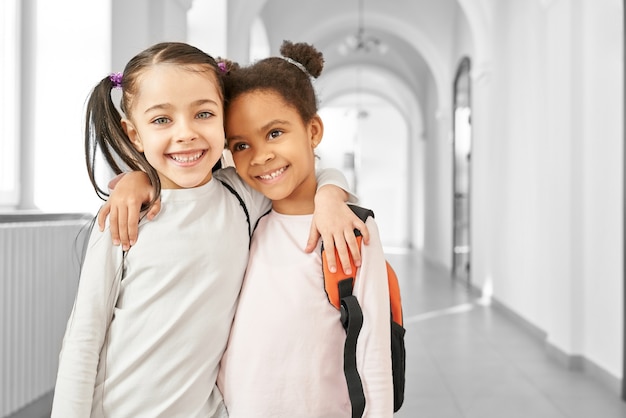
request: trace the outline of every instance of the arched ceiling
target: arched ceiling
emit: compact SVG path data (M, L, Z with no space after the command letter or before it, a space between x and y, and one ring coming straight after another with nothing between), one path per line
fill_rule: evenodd
M247 61L249 46L249 29L253 20L258 16L264 24L272 55L276 54L283 40L311 42L324 53L326 63L323 78L337 77L338 79L325 81L327 97L332 97L354 84L355 78L349 75L360 71L360 88L367 88L396 104L406 100L407 92L412 96L410 108L424 109L429 101L436 110L450 106L452 80L458 63L459 44L471 51L461 51L476 56L479 49L475 44L476 38L485 43L490 19L486 13L488 0L363 0L363 22L366 36L377 38L387 46L384 55L377 52L342 54L341 47L347 37L357 33L359 0L318 0L314 1L288 0L228 0L228 55L241 62Z

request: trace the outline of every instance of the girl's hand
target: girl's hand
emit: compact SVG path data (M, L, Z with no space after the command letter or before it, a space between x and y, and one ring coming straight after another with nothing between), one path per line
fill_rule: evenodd
M151 202L153 195L153 188L146 173L134 171L115 178L110 184L111 193L108 201L103 205L98 214L98 223L100 230L104 230L107 214L109 218L110 232L114 245L122 245L123 250L128 250L136 241L138 237L138 226L142 204ZM146 215L150 221L160 212L160 200L157 200L148 211Z
M369 244L369 232L364 222L355 215L345 202L347 194L344 190L332 185L321 186L316 194L315 199L315 209L309 237L305 251L309 253L315 250L318 241L321 236L326 252L329 269L336 272L335 247L338 253L343 270L347 274L351 274L350 259L350 253L356 266L360 266L361 258L357 241L353 229L358 229L361 233L365 244Z

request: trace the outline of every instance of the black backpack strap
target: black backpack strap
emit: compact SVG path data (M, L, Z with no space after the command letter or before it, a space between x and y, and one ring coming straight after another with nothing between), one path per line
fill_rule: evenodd
M346 338L344 346L344 373L347 385L352 408L352 418L360 418L364 411L366 402L362 382L357 368L356 353L357 343L363 322L363 312L357 299L352 293L354 278L349 278L340 281L338 284L341 307L341 321L346 333Z
M259 223L262 218L267 215L273 210L271 208L268 210L262 215L257 220L252 230L252 233L254 233L254 232L258 226Z
M352 408L352 418L361 418L365 409L366 401L362 382L357 368L356 351L358 338L363 324L363 313L360 305L357 299L353 294L354 277L348 277L338 281L338 291L340 304L341 320L342 325L346 333L346 339L344 345L344 372ZM374 217L374 213L369 209L354 205L348 205L353 212L365 223L369 216ZM359 230L354 230L355 235L360 236L361 234Z
M348 205L353 212L364 222L366 222L367 218L371 216L373 218L375 217L374 212L370 209L365 208L355 205Z
M245 214L248 225L248 235L250 239L252 235L252 231L250 218L249 213L245 204L241 196L237 193L235 189L227 183L221 180L219 180L238 200Z

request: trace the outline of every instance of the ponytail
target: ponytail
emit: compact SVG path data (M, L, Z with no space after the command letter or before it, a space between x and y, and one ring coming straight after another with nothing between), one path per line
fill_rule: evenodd
M160 195L161 185L157 172L148 162L143 154L136 150L124 130L121 122L122 116L115 106L111 97L111 92L114 87L118 87L108 75L96 85L88 99L86 111L85 126L85 136L84 140L86 164L89 178L98 196L105 201L108 196L108 188L101 188L96 179L95 171L96 157L99 149L106 162L116 175L126 171L142 171L147 174L154 189L154 199L141 209L148 209Z

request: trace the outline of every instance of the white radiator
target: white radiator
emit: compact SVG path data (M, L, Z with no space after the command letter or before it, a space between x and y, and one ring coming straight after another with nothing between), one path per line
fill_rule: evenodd
M73 304L79 276L79 266L89 218L78 215L30 215L26 216L0 215L0 417L5 417L29 404L53 390L56 378L59 351L67 320Z

